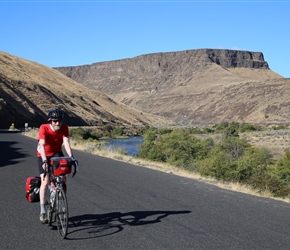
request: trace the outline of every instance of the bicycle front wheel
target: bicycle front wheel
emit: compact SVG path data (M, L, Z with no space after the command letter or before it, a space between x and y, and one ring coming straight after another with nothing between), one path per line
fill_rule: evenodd
M49 202L47 202L46 205L46 214L48 222L48 224L50 227L52 223L53 211L54 207L53 209L53 203Z
M60 235L64 238L66 237L68 230L68 207L66 195L63 189L61 190L57 190L56 198L55 211L56 220L57 224L57 228Z

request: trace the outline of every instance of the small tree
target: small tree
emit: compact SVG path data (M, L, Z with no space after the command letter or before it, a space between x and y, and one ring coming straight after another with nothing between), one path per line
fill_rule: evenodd
M123 135L124 133L124 128L122 127L115 127L112 132L112 136L115 137L119 137Z

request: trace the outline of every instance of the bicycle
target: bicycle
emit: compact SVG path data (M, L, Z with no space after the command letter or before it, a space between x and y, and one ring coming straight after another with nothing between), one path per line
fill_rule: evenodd
M68 231L68 206L66 194L66 176L70 174L72 170L72 167L74 167L73 172L73 178L78 170L78 162L70 157L52 157L50 160L47 168L44 175L44 179L46 174L50 174L50 184L51 182L49 199L46 204L46 214L48 221L48 225L51 226L53 222L56 222L58 231L62 238L66 238ZM54 186L54 190L51 190L51 186Z

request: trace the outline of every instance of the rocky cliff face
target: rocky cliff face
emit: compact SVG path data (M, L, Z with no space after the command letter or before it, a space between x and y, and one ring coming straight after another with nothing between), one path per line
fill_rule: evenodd
M262 53L260 52L239 51L233 50L209 50L209 49L204 51L205 54L207 54L209 59L213 62L225 68L244 68L265 69L269 69L268 64L265 60L264 62L264 57Z
M60 67L56 69L76 81L91 89L99 90L114 99L139 110L169 118L182 125L201 126L218 123L225 121L238 121L268 124L287 123L290 117L287 94L290 94L289 85L289 79L285 79L270 69L261 52L238 51L233 50L200 49L175 52L148 54L133 58L73 67Z

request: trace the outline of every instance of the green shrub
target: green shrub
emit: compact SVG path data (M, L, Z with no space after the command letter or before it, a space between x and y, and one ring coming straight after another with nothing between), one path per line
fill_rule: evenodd
M156 145L155 140L156 140L158 136L157 132L155 128L150 128L145 132L144 136L144 140L142 144L140 146L140 153L135 156L138 157L143 158L151 160L162 161L162 157L159 152L158 147L156 147Z
M272 164L272 158L270 153L267 149L261 148L247 147L245 150L244 155L237 160L237 172L236 180L240 182L246 183L256 187L258 186L253 182L252 177L255 174L261 175L261 171L266 169L268 165Z
M221 150L217 148L210 152L209 157L202 160L198 162L198 169L201 175L203 175L213 177L219 180L226 180L228 181L234 179L235 173L236 163L230 159L229 155L225 152Z
M124 132L124 128L122 127L117 127L113 129L112 134L113 138L114 138L118 137L123 136Z
M248 123L244 123L241 125L240 132L240 133L249 132L256 131L257 129L255 126Z
M195 135L198 131L195 129L163 129L149 128L144 135L144 142L140 147L140 152L137 157L164 162L193 171L198 171L201 175L213 177L219 180L239 182L250 186L260 191L270 191L274 196L281 197L287 197L290 193L290 151L285 151L285 157L275 160L268 149L262 148L256 148L252 146L244 139L239 138L238 133L239 123L224 123L214 128L223 132L221 140L217 141L209 138L205 140L198 139ZM247 131L256 129L251 124L243 124L240 131Z
M287 183L290 183L290 158L289 151L286 151L284 157L279 159L277 162L277 174L281 180L282 180Z
M203 130L197 128L193 128L189 131L193 134L203 134L204 133Z
M289 127L285 125L278 125L280 126L275 126L271 129L276 130L280 130L289 129Z
M226 133L234 135L234 133L238 133L249 132L258 130L259 129L255 126L251 124L247 123L243 123L241 124L237 122L231 122L233 123L226 122L222 122L224 123L214 125L213 127L216 133Z
M235 160L242 156L243 155L246 148L251 146L247 143L245 139L241 139L236 137L231 137L229 136L221 142L218 146L219 148L220 146L220 150L223 151L228 154L228 157L233 160Z
M239 125L236 123L232 123L230 124L223 130L223 134L222 132L224 138L226 139L230 137L239 137Z
M186 167L191 164L194 159L205 157L208 151L208 147L213 144L211 139L210 139L203 143L192 134L191 135L190 130L181 129L165 130L157 130L151 129L146 132L144 136L144 143L140 147L140 152L137 157L146 158L152 160L170 163L170 164L178 166Z
M91 129L80 128L76 128L74 129L70 129L70 136L73 138L86 140L91 138L93 139L97 139L99 138L97 132L92 132Z

